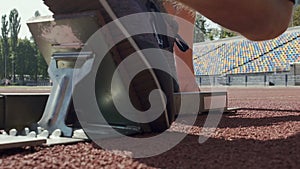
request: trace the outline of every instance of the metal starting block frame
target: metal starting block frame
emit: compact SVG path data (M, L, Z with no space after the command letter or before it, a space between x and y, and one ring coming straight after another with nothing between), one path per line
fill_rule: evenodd
M87 60L93 57L92 52L73 52L71 53L57 53L53 54L50 64L49 69L49 75L53 81L53 85L50 96L47 103L45 110L42 117L38 123L39 126L46 129L51 133L56 129L60 129L64 136L71 137L73 132L72 128L67 126L65 122L71 104L72 98L72 84L73 72L75 68L75 63L78 59L81 60Z
M71 14L55 15L55 18L51 17L44 18L42 17L32 20L28 24L31 31L39 47L49 66L49 72L50 76L53 81L53 87L43 114L42 117L38 123L41 127L47 130L51 133L56 129L60 129L63 135L67 137L72 137L73 131L74 129L66 125L65 120L69 111L72 100L72 82L73 74L75 63L77 59L83 59L82 65L86 63L84 61L95 57L92 52L85 52L81 53L79 52L92 34L105 24L105 21L99 12L100 11L92 11L88 12L83 12ZM192 99L188 102L191 104L200 104L199 112L205 112L216 109L217 110L221 109L227 111L227 92L193 92L191 93L180 93L180 97L188 97L195 94L200 96L200 103L195 103ZM174 94L175 99L175 105L181 105L176 103L180 101L179 94ZM126 123L125 127L120 129L120 125L112 128L128 131L132 130L130 128L126 128ZM214 98L219 98L220 100L221 105L217 106L213 103L219 103L219 101L214 102ZM70 31L62 36L61 32L66 32L65 25ZM45 35L40 35L41 30L50 30L45 32ZM113 112L108 105L106 112ZM113 59L106 62L113 63ZM123 124L128 122L126 118ZM105 125L103 129L105 132ZM136 133L138 130L134 130ZM112 124L119 125L114 123Z

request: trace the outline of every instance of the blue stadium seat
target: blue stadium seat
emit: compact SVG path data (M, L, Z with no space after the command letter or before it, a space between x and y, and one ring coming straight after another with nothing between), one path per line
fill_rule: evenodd
M196 75L218 75L226 73L247 73L270 72L275 71L278 69L285 71L289 71L289 63L296 62L300 61L300 31L298 32L288 32L272 40L257 42L253 42L245 39L234 41L225 42L217 45L213 43L209 43L208 45L198 45L194 46L194 67Z

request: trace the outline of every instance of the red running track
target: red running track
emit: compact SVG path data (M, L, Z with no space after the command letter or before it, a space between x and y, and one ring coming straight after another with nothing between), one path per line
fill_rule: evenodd
M186 138L179 144L175 147L167 152L158 156L144 159L132 159L128 153L124 152L109 151L97 148L90 143L81 143L67 146L41 147L8 150L0 152L0 168L30 168L34 167L39 168L173 168L218 168L268 168L272 169L299 168L300 162L300 88L294 87L286 88L282 87L270 88L235 88L233 87L228 89L229 99L229 107L253 108L248 110L241 110L236 114L229 114L223 116L219 125L213 136L209 140L202 144L198 143L199 134L206 117L205 115L199 116L194 126L187 126L183 124L175 124L170 131L175 132L184 132L188 134Z

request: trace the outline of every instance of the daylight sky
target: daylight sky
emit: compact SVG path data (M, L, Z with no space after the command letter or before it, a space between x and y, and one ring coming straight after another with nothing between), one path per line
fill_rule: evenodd
M26 24L26 22L29 18L33 17L36 10L38 10L41 14L43 16L47 15L51 15L53 14L49 11L47 6L43 4L43 0L0 0L0 17L5 14L7 15L7 20L11 10L15 8L17 9L21 18L21 28L20 32L19 37L24 38L25 36L28 38L32 37L31 36L31 34ZM215 24L209 21L208 20L208 24L211 26L209 27L217 27ZM1 28L1 24L0 23L0 26Z
M49 15L53 14L48 10L48 7L43 4L43 0L0 0L0 14L1 16L6 14L8 19L9 14L12 9L16 8L18 11L21 18L21 28L20 32L19 37L23 38L26 36L28 39L31 35L28 28L26 24L26 22L29 18L33 17L36 10L38 10L41 14L42 15Z

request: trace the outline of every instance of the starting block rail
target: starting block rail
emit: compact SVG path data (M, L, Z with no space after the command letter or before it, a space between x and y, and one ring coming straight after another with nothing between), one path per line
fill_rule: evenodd
M2 149L6 149L22 147L27 146L35 146L44 145L42 144L46 143L46 139L38 138L34 138L23 136L16 136L4 135L0 135L0 150Z
M65 144L70 144L87 141L88 139L86 135L84 134L82 130L75 130L74 134L75 133L72 138L69 137L53 136L53 134L49 136L49 134L44 135L40 133L36 135L35 131L33 135L31 134L34 132L31 132L26 135L15 135L17 130L14 129L10 130L10 134L8 134L4 131L3 130L1 135L0 133L0 150L10 149L15 148L19 148L29 146L33 147L36 146L49 146ZM15 130L14 134L10 135L12 130Z

